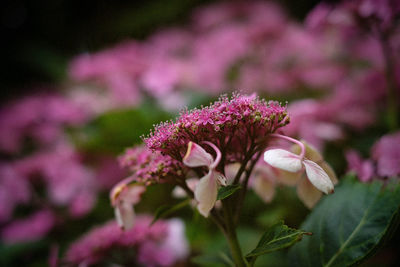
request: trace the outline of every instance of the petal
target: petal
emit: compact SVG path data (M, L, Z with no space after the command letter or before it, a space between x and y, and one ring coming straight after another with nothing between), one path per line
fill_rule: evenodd
M316 163L312 161L308 160L304 160L303 162L306 170L307 176L310 182L318 189L326 194L333 193L334 189L334 186L329 177L327 173Z
M232 183L241 166L241 164L239 163L233 163L231 164L225 165L225 173L227 181L228 184ZM245 176L244 172L241 177L241 179L244 178L244 174Z
M128 184L133 182L136 177L132 176L126 178L114 185L110 192L110 194L109 196L113 207L114 206L115 206L120 198L121 193L125 190Z
M187 197L187 193L179 186L175 186L172 192L172 196L175 198L183 198Z
M299 181L297 188L297 193L299 198L305 205L307 207L310 209L314 207L317 202L318 202L322 195L322 192L317 189L311 184L309 180L304 177Z
M219 185L226 186L227 186L227 180L225 176L222 173L215 171L214 172L216 180L217 181Z
M253 181L252 186L257 195L264 201L267 203L271 202L275 194L275 184L272 180L268 179L266 179L260 175L255 175Z
M332 183L335 185L338 183L338 179L334 171L330 165L326 162L325 161L320 164L320 165L323 170L327 173Z
M126 202L130 204L137 204L139 201L140 203L141 195L145 192L146 188L146 187L142 185L132 184L134 185L127 185L123 191L121 193L119 199L124 202Z
M278 170L277 175L278 182L284 185L289 186L293 186L297 184L299 179L301 178L302 172L290 172L283 170L281 170L275 169Z
M182 198L187 197L187 193L181 187L177 186L173 189L172 194L172 196L176 198ZM196 186L199 181L199 179L197 178L188 178L190 179L186 179L186 181L185 181L187 185L192 191L194 190Z
M210 167L213 163L214 161L212 155L207 152L200 146L193 142L189 142L187 152L183 159L183 163L188 166L191 167L195 167L206 166Z
M291 172L295 172L299 171L302 167L301 158L300 160L299 156L288 151L281 149L273 149L266 151L264 154L264 161L271 165L271 166Z
M132 228L134 224L134 221L135 215L133 206L129 203L121 201L115 208L115 214L118 225L124 230L128 230Z
M199 211L204 217L208 217L210 210L213 208L217 198L218 187L215 175L217 174L215 172L211 170L208 174L200 179L199 182L196 187L195 192L195 198L198 202L198 206L197 207Z

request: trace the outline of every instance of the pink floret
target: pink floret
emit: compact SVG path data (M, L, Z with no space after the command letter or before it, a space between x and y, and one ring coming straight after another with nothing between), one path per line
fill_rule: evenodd
M241 155L239 149L246 145L246 141L263 137L270 133L272 133L289 122L289 118L286 111L286 107L282 106L277 102L271 101L267 102L258 98L254 95L248 96L238 94L234 94L231 99L224 95L217 101L209 106L200 109L186 110L182 111L179 117L174 121L159 124L149 136L144 139L145 145L154 151L158 151L180 161L186 152L189 141L200 143L203 141L209 141L218 146L222 151L228 143L230 144L226 147L229 156L234 160L240 160Z

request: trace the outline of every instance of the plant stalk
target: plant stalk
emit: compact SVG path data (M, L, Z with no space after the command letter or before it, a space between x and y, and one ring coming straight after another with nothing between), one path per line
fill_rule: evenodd
M225 228L224 234L228 242L232 256L236 266L239 267L246 267L246 263L244 258L237 238L235 226L232 215L229 205L230 201L229 202L229 199L223 201L223 207L225 222L226 230Z

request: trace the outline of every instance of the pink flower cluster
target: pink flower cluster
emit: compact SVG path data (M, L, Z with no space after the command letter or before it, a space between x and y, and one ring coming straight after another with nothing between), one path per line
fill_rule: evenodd
M289 118L287 114L286 109L277 102L260 100L257 96L253 95L249 96L234 94L231 99L224 95L217 101L209 106L196 109L190 111L186 110L182 112L175 122L167 122L156 126L154 131L147 137L143 139L147 147L153 150L159 151L181 162L187 150L187 146L190 141L197 143L204 141L210 142L214 144L227 155L228 162L240 161L245 154L251 142L257 139L261 139L266 135L274 132L279 128L289 123Z
M77 217L87 214L95 204L96 198L97 185L93 175L92 171L82 164L78 154L69 144L60 144L50 151L42 151L26 157L15 162L15 167L19 174L26 179L32 184L40 184L46 186L47 198L53 205L60 206L68 206L70 215Z
M179 177L184 177L186 173L183 164L167 155L162 155L159 151L153 152L145 146L137 146L132 148L127 149L123 155L119 159L121 167L127 168L131 172L133 173L132 178L135 181L148 185L152 183L159 183L173 181Z
M52 229L66 218L81 217L90 212L95 204L99 187L94 178L94 173L92 169L84 165L83 159L69 141L65 131L66 127L77 126L87 121L89 115L84 108L62 95L41 93L35 95L27 96L6 105L0 110L0 152L7 155L7 160L2 160L0 168L0 210L1 237L7 243L34 241L47 235ZM22 215L16 212L17 208L28 208L29 212ZM67 212L62 211L66 208Z
M75 81L94 84L106 88L110 99L120 104L137 104L145 93L159 100L160 104L167 108L174 104L176 109L185 102L181 91L194 90L215 96L232 88L249 88L274 94L288 93L306 86L317 89L329 87L335 80L344 77L345 70L333 60L337 52L333 46L327 47L328 43L320 44L321 38L288 18L277 4L256 1L243 3L219 3L197 10L193 15L191 24L185 28L166 29L151 36L143 42L131 41L97 53L81 55L72 61L70 67L70 76Z
M63 128L68 126L78 125L87 120L87 115L84 110L73 102L66 98L60 95L44 94L40 94L25 97L14 102L4 106L0 111L0 152L17 153L23 148L24 142L27 138L32 140L40 145L48 145L56 142L63 133Z
M51 229L55 226L56 222L56 216L50 211L45 209L36 212L26 218L15 220L13 223L2 230L1 235L3 242L10 244L21 242L35 241L41 238L49 233Z
M305 23L305 29L315 37L318 45L331 52L330 62L341 69L346 75L329 82L326 93L320 99L314 100L309 99L292 102L288 109L296 123L291 124L287 130L289 135L297 134L316 146L321 148L325 142L343 138L347 132L362 130L372 125L378 119L380 114L388 105L388 87L392 86L394 91L398 91L391 97L398 98L400 84L396 70L400 69L397 38L399 34L395 27L399 11L397 1L377 1L362 0L358 1L345 1L341 4L334 6L323 4L318 5L307 17ZM393 71L391 75L388 72Z
M56 146L50 150L42 150L28 156L9 162L3 162L0 168L0 195L1 203L0 222L2 226L1 236L4 241L8 243L32 241L42 238L55 226L57 221L62 221L62 218L81 217L90 212L96 201L98 187L94 178L92 171L82 164L81 160L75 150L67 144L63 143ZM21 217L14 212L17 207L28 207L32 212ZM61 208L67 208L67 213L61 212Z
M379 139L373 146L371 150L371 159L363 159L357 151L349 150L346 155L349 171L355 172L360 180L363 182L369 181L375 178L400 177L400 131L395 133L386 135Z
M107 261L116 261L112 256L114 252L125 256L119 259L122 261L113 263L132 266L139 264L146 266L170 266L180 260L184 259L188 254L188 245L184 235L184 227L183 222L176 219L165 221L159 221L150 226L151 217L142 215L137 217L134 227L126 231L121 230L114 221L109 222L101 226L96 227L81 238L72 244L66 253L65 259L66 263L77 265L92 266ZM122 254L123 250L128 253Z

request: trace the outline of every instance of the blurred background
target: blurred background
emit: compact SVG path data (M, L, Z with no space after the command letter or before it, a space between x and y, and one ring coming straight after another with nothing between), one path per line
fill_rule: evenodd
M2 99L7 98L27 90L32 90L29 85L41 83L62 81L66 76L66 67L69 60L79 53L96 51L124 40L132 38L142 40L155 31L171 26L183 25L189 21L191 13L197 7L219 1L203 1L195 0L173 1L145 1L27 1L5 1L1 13L1 33L7 41L2 43L2 55L3 63L1 69L2 93ZM302 1L298 3L283 1L276 1L285 7L292 18L302 21L306 15L319 1L315 0Z
M287 103L292 122L284 129L286 134L305 140L320 150L339 176L351 170L363 183L400 174L395 161L388 169L383 156L399 158L389 147L398 146L400 64L398 60L400 43L398 21L400 7L396 1L383 1L381 5L368 1L260 1L160 0L138 1L16 1L3 2L0 17L2 43L0 129L0 266L7 266L107 266L140 264L144 266L194 266L205 262L200 256L195 264L190 258L221 249L227 250L223 238L211 224L187 207L174 214L183 218L185 226L170 219L161 221L158 229L146 233L157 240L156 244L135 240L119 243L115 241L121 234L115 225L107 222L113 219L113 210L109 203L108 194L113 185L128 175L128 171L119 166L118 158L125 149L141 142L141 136L147 135L154 124L174 118L182 108L198 106L217 99L220 94L237 91ZM299 227L312 206L300 202L294 187L278 187L273 201L263 199L252 193L247 201L239 236L244 247L253 247L263 229L282 218L291 227ZM155 209L166 202L179 203L171 195L172 187L155 185L143 195L143 201L135 208L138 213L153 214ZM278 252L263 257L256 263L260 266L289 266L285 258ZM396 262L396 245L396 238L377 257L389 266ZM151 260L148 255L162 250L160 244L168 244L168 236L182 247L173 247ZM104 227L89 235L83 235L95 227ZM378 259L372 258L369 264L373 266ZM150 219L144 215L143 225Z

